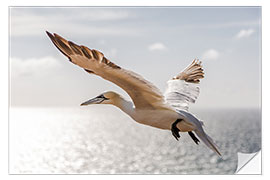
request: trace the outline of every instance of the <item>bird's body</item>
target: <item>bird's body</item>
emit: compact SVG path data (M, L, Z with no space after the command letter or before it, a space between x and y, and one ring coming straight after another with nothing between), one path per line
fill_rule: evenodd
M52 35L51 33L47 32L48 35L56 47L73 63L79 66L89 73L94 74L114 83L126 91L133 101L128 101L117 93L110 91L102 94L81 104L81 105L98 104L110 104L119 108L137 122L146 125L165 130L170 130L176 139L180 138L179 132L187 132L197 145L200 142L192 132L193 130L205 144L219 155L221 155L213 141L204 131L202 127L203 123L188 111L188 105L195 102L199 94L199 89L198 84L203 77L203 71L201 64L198 60L194 60L187 68L172 79L168 81L168 87L164 95L152 84L139 75L131 71L126 70L108 60L101 52L93 49L92 50L84 46L80 46L70 41L68 41L56 34Z
M169 130L171 129L171 125L175 120L180 118L180 116L176 113L172 111L165 109L142 110L138 109L140 110L136 110L136 115L132 118L139 123L162 129L166 129Z
M145 109L147 110L141 109L137 109L133 108L132 113L129 114L131 118L132 118L137 122L142 124L147 125L158 128L170 130L171 126L171 125L176 119L180 118L179 114L174 112L169 109ZM123 110L124 112L126 111L124 110Z
M171 128L171 124L177 119L186 119L185 115L181 112L176 112L167 107L161 107L154 109L137 109L132 106L132 102L127 102L121 101L122 106L121 104L120 106L116 105L118 107L124 112L137 122L141 124L147 125L161 129L170 130ZM181 131L181 132L185 132L194 130L194 126L193 125L186 122L187 121L183 121L179 123L178 122L177 127L182 130ZM192 116L189 112L188 114Z

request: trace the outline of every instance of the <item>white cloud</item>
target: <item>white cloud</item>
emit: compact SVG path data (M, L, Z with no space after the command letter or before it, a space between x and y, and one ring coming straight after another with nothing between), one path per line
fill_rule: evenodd
M49 74L54 70L60 66L59 62L54 58L52 57L45 57L41 58L33 58L27 59L15 58L11 58L10 61L10 71L11 77L15 77L32 76Z
M88 35L95 36L102 36L106 35L113 36L135 36L141 33L139 29L135 29L124 27L119 27L111 25L94 26L90 26L87 24L80 23L74 22L61 22L60 26L58 22L48 22L47 19L45 21L39 20L35 20L35 17L32 21L28 20L24 22L19 23L13 22L11 23L10 34L12 36L44 36L46 30L49 31L56 32L62 35L64 34L60 32L65 32L65 34L72 34L78 36L90 36ZM25 27L24 24L29 24Z
M81 11L79 15L73 16L75 18L80 20L95 21L106 21L126 19L127 18L132 17L135 15L131 15L128 11L122 11L124 10L119 11L115 10L108 10L110 9L105 10L99 9L92 9L89 11ZM78 13L77 9L73 14L78 14Z
M237 39L249 37L256 31L253 29L242 29L236 36Z
M24 11L16 8L11 10L10 17L10 36L29 36L44 35L45 30L61 33L62 32L79 35L91 34L92 35L116 35L120 36L127 35L135 35L139 32L133 28L124 27L120 27L110 23L102 23L104 22L121 20L135 17L127 11L111 10L91 9L89 10L83 9L80 11L72 9L67 10L63 11L60 10L56 12L52 11L53 12L48 11L44 14L33 11ZM91 26L91 22L95 22L95 26ZM98 25L96 24L102 22Z
M204 29L214 29L227 28L236 27L251 26L255 26L260 25L260 20L256 20L250 21L250 20L248 21L236 21L226 22L210 23L206 23L202 24L194 23L190 22L189 24L181 24L181 27L178 28L195 29L201 28Z
M217 59L220 55L220 54L217 50L213 49L208 49L210 50L205 51L202 56L203 59L209 60L213 60Z
M157 51L158 49L158 51L162 50L160 51L165 50L168 48L162 43L158 42L156 43L154 43L148 46L148 49L151 51Z

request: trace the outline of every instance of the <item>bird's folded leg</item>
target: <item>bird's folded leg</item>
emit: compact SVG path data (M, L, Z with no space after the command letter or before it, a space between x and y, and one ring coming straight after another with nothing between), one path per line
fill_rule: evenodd
M177 142L179 137L180 139L180 133L179 135L180 130L176 127L177 123L181 122L182 120L183 119L178 119L171 125L171 129L172 135L176 138Z
M197 138L192 131L189 131L188 133L195 143L198 145L199 141L200 142Z

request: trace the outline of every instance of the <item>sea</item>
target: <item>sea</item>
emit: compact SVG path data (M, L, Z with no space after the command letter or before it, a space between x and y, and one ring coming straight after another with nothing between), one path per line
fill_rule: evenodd
M36 107L10 107L9 112L9 173L12 174L234 174L237 168L237 152L254 153L261 149L261 109L202 109L190 110L195 116L204 121L204 129L215 142L218 146L223 157L220 157L202 143L196 145L187 133L180 133L181 137L178 142L173 136L170 131L155 128L137 123L128 116L115 107L103 105L103 106L69 107L48 107L44 108Z

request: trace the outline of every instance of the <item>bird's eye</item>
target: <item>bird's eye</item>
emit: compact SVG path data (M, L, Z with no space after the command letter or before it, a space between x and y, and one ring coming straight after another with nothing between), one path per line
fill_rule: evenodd
M97 98L101 98L105 100L108 100L110 98L106 98L103 94L99 96L97 96Z

